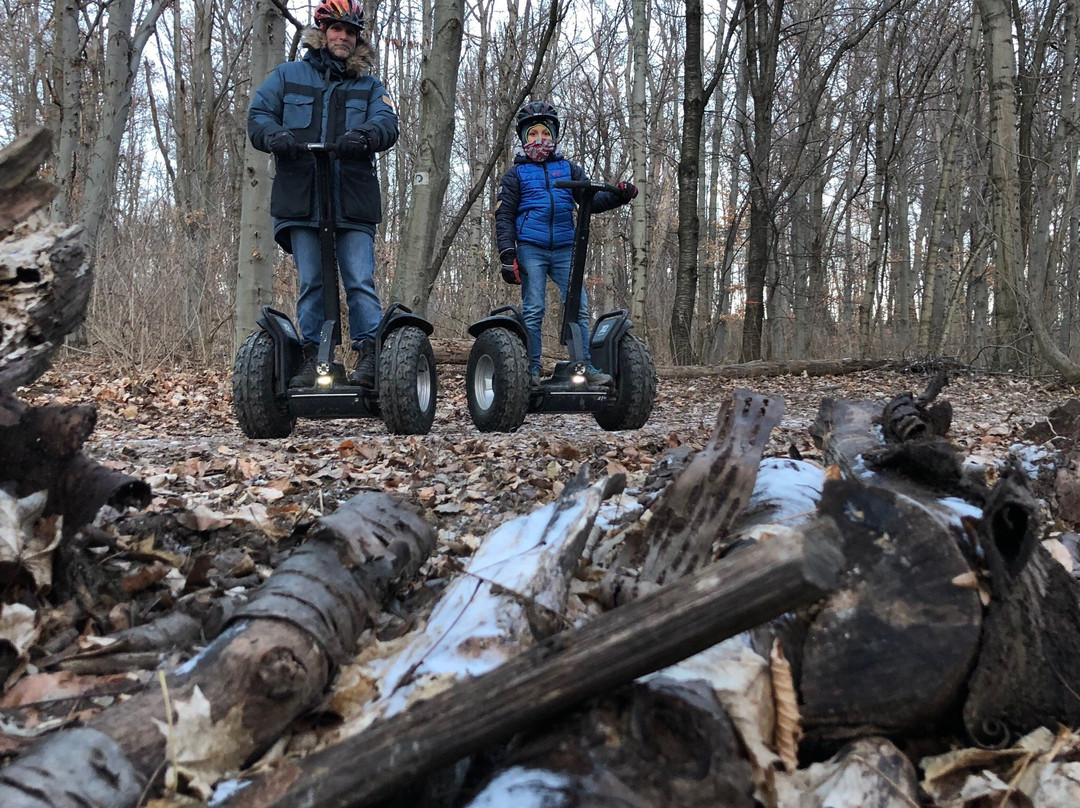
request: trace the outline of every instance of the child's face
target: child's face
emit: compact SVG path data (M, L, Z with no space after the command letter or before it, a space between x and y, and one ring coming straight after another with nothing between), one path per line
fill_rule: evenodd
M535 124L528 129L526 133L526 143L532 143L542 138L550 140L553 140L550 130L544 124Z

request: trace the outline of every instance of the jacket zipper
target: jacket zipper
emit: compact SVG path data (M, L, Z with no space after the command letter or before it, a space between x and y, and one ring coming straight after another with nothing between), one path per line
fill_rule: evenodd
M548 170L548 162L542 164L545 176L545 186L548 192L550 200L549 211L549 242L548 249L554 249L554 232L555 210L556 202L551 177Z

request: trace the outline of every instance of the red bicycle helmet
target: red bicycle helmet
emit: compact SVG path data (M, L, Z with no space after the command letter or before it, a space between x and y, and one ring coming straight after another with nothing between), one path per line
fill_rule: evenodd
M363 5L355 0L325 0L314 10L314 19L318 28L325 31L331 23L337 22L349 24L361 30L364 26L364 12Z

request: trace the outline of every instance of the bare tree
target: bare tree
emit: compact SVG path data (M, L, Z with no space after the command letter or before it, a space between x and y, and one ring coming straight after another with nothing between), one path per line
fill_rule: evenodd
M255 327L261 308L272 301L274 267L277 248L272 235L272 221L269 208L271 186L268 155L256 149L245 139L239 247L235 293L236 316L233 334L234 347L239 345ZM250 84L256 86L283 60L284 21L272 0L258 0L252 10L252 40L250 58Z
M449 159L454 130L454 120L464 12L462 0L433 0L433 37L422 58L419 153L415 168L411 205L406 215L391 294L392 299L401 301L418 313L426 315L428 300L437 270L430 262L440 224L440 213L450 177Z

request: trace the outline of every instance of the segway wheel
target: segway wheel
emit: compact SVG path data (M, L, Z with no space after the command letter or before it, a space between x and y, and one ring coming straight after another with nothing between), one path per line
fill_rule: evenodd
M275 351L273 339L266 331L259 329L248 336L238 349L235 359L232 379L233 407L239 426L247 437L255 439L283 438L291 435L296 419L290 416L286 406L276 398L274 381Z
M509 432L517 429L523 422L528 409L529 389L528 359L523 341L508 329L493 327L482 332L473 344L466 367L466 385L468 409L475 425L481 432Z
M390 333L383 344L379 362L379 404L386 427L392 434L428 434L434 421L437 393L437 377L433 351L426 334L416 326L403 326Z
M649 350L643 341L633 334L627 333L620 339L618 347L618 372L614 381L614 398L602 409L595 413L596 422L604 429L610 431L637 429L644 425L651 414L655 397L656 383L655 369Z

